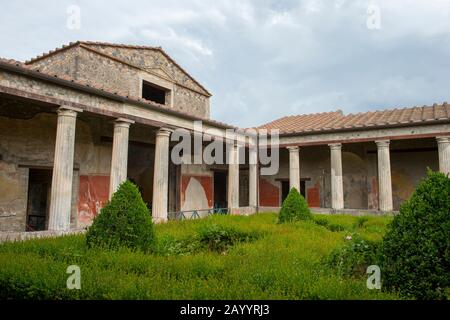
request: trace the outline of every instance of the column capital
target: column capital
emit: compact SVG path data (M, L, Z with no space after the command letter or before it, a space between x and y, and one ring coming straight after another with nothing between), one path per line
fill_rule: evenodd
M285 147L291 152L295 152L299 150L301 148L298 146L287 146L289 147Z
M131 124L134 124L135 122L135 121L124 118L117 118L114 122L114 126L117 127L124 127L129 128Z
M437 142L440 144L450 143L450 136L438 136L440 137L436 137Z
M173 132L173 130L166 128L161 128L157 131L156 135L158 136L165 137L170 137L170 136Z
M378 148L389 148L390 142L390 140L376 140L375 142Z
M341 150L342 146L342 143L331 143L327 145L329 146L331 150Z
M60 116L76 117L78 113L84 112L83 111L82 109L69 106L62 105L58 108L57 113Z

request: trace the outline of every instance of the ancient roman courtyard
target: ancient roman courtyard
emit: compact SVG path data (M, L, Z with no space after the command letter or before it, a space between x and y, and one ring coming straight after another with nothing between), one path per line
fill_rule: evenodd
M450 102L447 75L450 68L450 0L214 0L149 0L117 1L95 0L29 1L3 1L0 12L0 234L0 311L29 318L44 315L48 317L107 317L163 319L291 319L314 317L357 319L392 317L403 319L424 312L428 317L448 309L450 292Z
M289 115L254 128L239 128L210 119L210 93L160 47L151 47L80 41L61 47L25 62L0 60L0 230L3 238L28 237L37 232L76 232L89 226L120 183L127 179L137 184L156 224L181 217L201 216L220 211L241 215L278 211L290 188L295 187L304 197L314 212L373 214L396 212L426 174L427 168L445 173L450 172L450 105L446 103L344 115L342 111L297 115ZM206 163L192 151L183 155L184 162L176 164L169 158L175 144L171 136L181 128L191 137L201 136L201 151L218 142L224 146L220 151L228 161L224 163ZM277 155L279 164L275 172L262 174L271 164L262 162L262 150L269 155ZM268 132L270 137L264 141L259 135ZM200 121L202 125L199 132L195 127ZM278 141L271 139L276 131Z

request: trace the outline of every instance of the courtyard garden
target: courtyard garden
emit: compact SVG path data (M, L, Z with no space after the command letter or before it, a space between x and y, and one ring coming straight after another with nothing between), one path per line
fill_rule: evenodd
M236 216L213 216L202 220L175 222L155 226L156 242L151 254L123 248L113 251L85 247L85 235L69 236L60 238L36 240L20 243L9 243L0 245L0 298L57 299L396 299L396 295L383 293L378 290L368 290L366 286L367 275L345 276L328 264L328 259L337 248L346 246L346 236L359 236L370 241L380 240L391 217L369 217L361 224L361 218L349 216L319 216L322 226L312 221L301 221L290 224L278 224L277 214L260 214L248 217ZM81 271L81 290L68 290L65 285L68 277L66 270L69 265L78 265Z
M15 243L0 244L0 299L237 299L400 299L404 298L445 299L449 297L449 237L450 179L441 174L430 173L428 178L421 183L413 196L402 207L398 216L386 215L373 216L315 215L311 213L304 200L295 189L291 190L280 213L268 213L245 216L217 215L198 220L169 222L164 224L153 225L136 187L131 184L123 184L110 203L103 209L86 235L80 235ZM366 272L369 265L381 265L382 289L368 288L367 281L369 276ZM80 289L67 289L68 266L78 266L81 273Z

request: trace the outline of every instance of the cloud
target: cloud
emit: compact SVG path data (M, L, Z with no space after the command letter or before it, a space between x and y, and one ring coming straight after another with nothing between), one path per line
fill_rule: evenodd
M0 55L24 60L65 43L80 39L161 46L212 93L212 115L215 119L245 127L257 125L285 115L335 110L339 108L346 112L357 112L390 107L428 104L449 100L448 81L444 78L450 69L450 0L247 0L187 0L182 2L173 0L97 1L78 0L53 2L49 0L35 1L25 0L20 2L5 2L0 13ZM65 26L67 5L80 5L82 16L81 30L68 30ZM368 5L378 6L380 14L380 30L367 29Z
M213 54L212 50L204 45L201 40L190 37L178 35L174 30L169 28L163 32L159 32L149 29L145 29L140 32L145 37L146 37L155 42L168 42L175 46L180 46L192 51L194 53L203 55L208 56L212 56Z

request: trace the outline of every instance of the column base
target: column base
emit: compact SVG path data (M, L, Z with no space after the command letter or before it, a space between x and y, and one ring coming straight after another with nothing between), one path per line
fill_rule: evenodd
M152 220L153 224L160 224L165 223L169 220L166 218L156 217L152 217Z
M228 210L229 214L232 215L241 215L245 216L252 215L256 213L257 213L257 207L249 206L248 207L230 208Z

